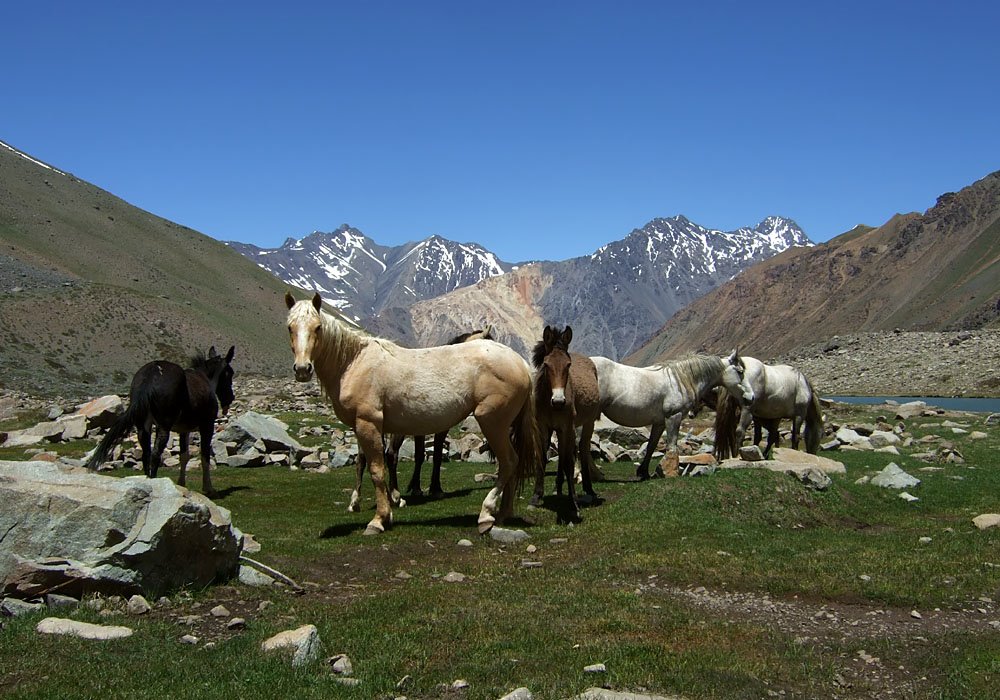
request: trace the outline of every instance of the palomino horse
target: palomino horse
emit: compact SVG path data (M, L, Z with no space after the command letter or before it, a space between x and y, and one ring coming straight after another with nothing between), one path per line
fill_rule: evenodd
M398 485L397 463L399 451L406 437L405 435L392 435L387 438L385 457L389 481L388 487L392 504L398 506L402 501ZM440 481L440 474L447 431L435 434L433 439L432 468L431 480L429 492L432 497L439 497L445 495ZM425 460L425 435L413 436L414 446L414 470L407 488L407 495L419 496L423 495L420 485L422 464ZM364 472L367 467L367 461L362 453L357 460L355 484L348 506L348 512L359 512L361 505L361 490ZM482 339L493 340L491 325L482 329L460 334L446 344L452 345Z
M192 358L191 368L185 370L171 362L163 360L150 362L139 369L131 382L129 408L115 421L86 464L89 469L95 469L109 457L111 451L134 427L137 431L142 452L143 471L149 478L155 478L171 431L179 433L180 469L178 485L186 485L186 470L189 459L189 432L199 430L203 489L206 495L213 495L210 473L214 424L220 409L225 416L234 398L232 384L234 373L231 364L235 349L231 346L225 357L218 355L213 346L206 356L200 352ZM151 450L151 434L154 423L156 427L155 449Z
M782 418L792 418L792 448L798 449L800 427L804 427L803 434L807 452L816 454L824 431L819 399L807 378L799 371L789 365L769 365L745 355L746 378L754 391L754 400L741 406L724 395L720 396L716 409L716 455L721 459L737 454L751 420L755 420L755 445L760 439L760 424L768 429L768 438L764 453L768 457L778 438L778 424Z
M559 454L556 481L556 494L561 495L563 479L568 483L568 494L575 519L581 518L575 491L574 469L577 451L580 459L583 488L591 500L596 498L591 481L592 458L590 444L595 422L600 414L600 399L596 367L589 357L567 351L573 335L569 325L564 330L546 325L542 338L533 349L532 360L536 369L535 382L536 415L543 453L536 472L535 490L531 502L537 506L543 497L545 470L545 452L553 432L557 434ZM581 436L577 450L575 426L581 426Z
M296 380L306 382L315 374L331 402L338 419L355 430L375 487L376 514L365 529L368 534L382 533L393 521L386 481L383 442L384 434L434 434L448 429L472 413L499 462L497 483L484 499L478 521L481 534L490 530L496 521L511 514L517 490L534 469L539 454L530 371L526 363L513 349L491 340L410 350L384 339L366 335L321 310L322 300L318 293L310 300L297 301L286 293L287 316Z
M745 380L743 363L736 350L727 357L708 355L695 355L672 362L641 368L624 365L603 357L592 357L597 369L600 391L601 411L610 420L628 427L652 426L644 458L636 472L637 477L644 480L649 478L649 464L659 439L666 426L668 430L666 441L668 450L675 450L680 424L684 414L693 408L708 389L721 385L742 402L751 402L754 397L753 390Z

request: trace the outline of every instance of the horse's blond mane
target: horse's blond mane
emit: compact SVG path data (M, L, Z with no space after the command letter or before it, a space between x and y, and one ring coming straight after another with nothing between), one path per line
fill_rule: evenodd
M674 361L652 365L648 369L663 370L672 372L687 392L696 397L699 392L698 387L707 380L719 377L722 360L715 355L693 354Z

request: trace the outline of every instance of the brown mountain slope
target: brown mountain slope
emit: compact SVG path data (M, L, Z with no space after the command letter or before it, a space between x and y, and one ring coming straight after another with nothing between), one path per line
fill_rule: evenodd
M283 372L290 359L284 327L284 284L230 248L202 234L143 211L97 187L32 160L0 143L0 338L0 386L68 395L89 395L101 391L125 391L135 369L148 360L163 357L183 362L195 349L236 344L236 370L269 373Z
M794 249L754 266L673 316L648 344L626 360L634 364L646 364L701 348L719 351L738 346L757 356L768 358L842 334L892 330L933 331L1000 326L1000 171L988 176L957 193L944 194L925 214L897 215L880 228L854 230L811 249Z

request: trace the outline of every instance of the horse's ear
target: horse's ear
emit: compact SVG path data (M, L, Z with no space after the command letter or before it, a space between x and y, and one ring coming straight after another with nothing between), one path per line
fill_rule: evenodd
M227 364L231 363L233 359L235 350L235 346L233 345L229 349L225 358Z
M209 348L208 354L208 358L213 358L218 356L215 348L214 345Z
M739 360L739 352L737 346L733 351L728 358L729 363L735 365Z
M294 304L296 303L294 298L290 292L286 291L285 298L285 302L288 309L291 309Z
M493 328L492 324L487 324L484 328L482 332L482 339L493 339Z
M316 292L312 300L312 304L317 311L321 311L322 301L320 294Z
M551 346L553 341L554 331L551 326L546 325L543 332L543 342L547 347Z
M571 342L572 341L573 333L571 326L567 325L565 329L562 334L561 339L564 345L567 349Z

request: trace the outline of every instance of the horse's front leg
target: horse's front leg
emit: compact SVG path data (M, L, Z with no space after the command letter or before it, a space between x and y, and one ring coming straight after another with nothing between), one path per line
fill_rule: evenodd
M797 415L793 417L791 437L792 445L792 449L797 450L798 448L799 436L803 421L802 417Z
M668 466L668 470L671 476L676 476L679 472L679 452L677 446L677 442L680 426L685 412L681 411L671 415L666 422L666 429L665 448L666 454L670 459ZM662 467L662 464L658 464L653 475L659 478L664 478L666 475Z
M187 465L190 459L189 444L189 433L185 432L178 432L179 442L179 475L177 483L181 486L186 486L186 475Z
M650 429L650 435L644 457L636 472L636 476L641 480L647 480L650 478L649 467L653 453L665 428L664 419L661 417L652 423Z
M215 491L212 484L210 466L210 462L213 455L212 444L212 439L214 435L214 421L204 426L200 429L200 448L201 450L200 459L202 471L203 483L202 491L206 496L211 497L215 495Z
M373 423L362 419L358 419L355 428L359 444L367 459L369 471L375 492L376 514L366 527L365 535L380 534L392 525L392 514L386 480L386 472L383 448L382 434L380 428Z
M541 443L542 447L539 462L536 466L535 473L535 484L534 491L530 500L530 505L535 507L540 506L544 497L544 482L547 463L548 450L551 442L552 428L549 426L539 426L542 438ZM560 491L560 486L559 482L561 475L557 470L556 481L556 489Z
M418 496L422 496L423 494L420 483L422 466L425 459L425 449L424 436L413 436L414 446L414 468L409 482L406 491L409 495Z
M569 427L565 426L558 433L559 446L558 469L558 479L566 478L567 486L567 492L572 512L571 517L576 521L581 520L579 505L576 496L574 470L576 458L576 450L575 429L570 421Z
M748 408L744 407L741 411L739 423L736 430L736 455L733 456L738 456L740 446L742 446L747 429L754 418L752 413ZM760 441L755 431L755 444Z

